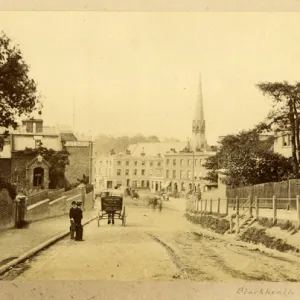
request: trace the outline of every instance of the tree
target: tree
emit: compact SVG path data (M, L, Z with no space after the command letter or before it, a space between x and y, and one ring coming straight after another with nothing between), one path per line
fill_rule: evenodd
M4 132L7 136L9 127L16 129L18 125L17 120L21 115L32 113L35 109L37 109L40 102L40 97L37 92L37 87L35 81L29 77L29 67L25 62L22 54L18 46L13 45L11 39L1 31L0 36L0 127L3 127L8 130ZM0 147L3 147L3 137L0 141Z
M228 186L233 187L252 185L261 183L279 181L287 179L293 173L293 169L291 160L286 158L279 154L273 152L272 149L274 138L271 137L264 141L261 141L259 137L259 133L256 126L253 130L243 131L236 135L228 135L222 140L215 156L209 157L204 165L209 171L205 179L216 183L218 177L217 170L222 169L226 169L226 176L224 181Z
M269 114L268 119L268 125L269 127L275 124L277 125L277 130L282 131L289 131L291 134L292 154L293 166L293 170L296 177L299 177L300 148L300 141L299 130L300 122L299 118L300 102L300 82L297 82L293 85L285 81L283 82L276 82L272 83L270 82L260 83L256 85L261 91L265 95L269 97L273 100L273 105L272 109Z

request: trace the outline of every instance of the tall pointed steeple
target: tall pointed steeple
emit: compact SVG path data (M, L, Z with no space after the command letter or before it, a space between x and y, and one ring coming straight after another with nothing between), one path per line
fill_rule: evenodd
M207 146L207 144L205 134L205 129L204 110L203 105L202 88L201 75L200 73L199 84L199 93L197 99L195 111L195 113L192 126L193 142L193 150L196 151L205 151Z

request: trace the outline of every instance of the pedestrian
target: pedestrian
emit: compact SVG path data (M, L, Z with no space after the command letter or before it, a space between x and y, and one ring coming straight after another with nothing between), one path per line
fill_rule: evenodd
M82 203L78 202L74 214L75 229L76 233L75 240L78 241L83 241L83 227L81 223L81 221L83 217L83 213L81 208L81 204Z
M77 203L74 201L72 201L72 206L69 211L70 225L70 238L72 239L76 238L74 237L75 233L75 222L74 220L75 212L77 208Z

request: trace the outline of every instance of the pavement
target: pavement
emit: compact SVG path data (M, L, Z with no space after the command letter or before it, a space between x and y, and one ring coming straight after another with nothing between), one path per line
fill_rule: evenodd
M13 229L5 230L0 233L0 267L19 257L43 243L54 237L64 233L69 230L70 223L68 214L63 216L44 220L31 223L28 228L22 229ZM83 223L87 221L96 216L96 210L91 211L83 213Z

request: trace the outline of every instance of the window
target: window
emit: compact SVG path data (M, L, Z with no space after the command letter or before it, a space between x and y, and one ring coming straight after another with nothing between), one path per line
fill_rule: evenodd
M149 171L149 176L152 176L153 172L153 170L151 168Z
M129 161L126 161L126 166L130 165L129 164Z
M180 165L183 166L184 164L184 160L182 158L180 161Z
M187 174L187 176L189 180L192 179L191 176L191 171L188 171Z
M169 170L166 170L166 178L169 178Z
M118 161L117 164L119 167L121 165L121 161Z
M157 176L161 176L161 170L157 170Z
M146 183L147 188L151 187L150 186L150 183L148 179Z
M41 146L41 140L35 140L35 148L37 148Z
M141 175L145 175L145 170L143 168L141 171Z
M183 179L184 177L183 171L181 169L180 174L180 179Z
M161 162L159 160L157 163L158 168L159 167L161 166Z
M143 159L142 164L142 166L145 166L145 161Z
M141 187L144 187L145 185L145 183L143 179L141 182Z
M176 176L176 170L173 170L173 177L175 180Z
M121 174L121 169L118 169L117 172L117 176L120 176Z
M173 166L176 166L176 159L173 159Z
M153 161L150 161L150 166L153 166Z
M169 159L166 160L166 165L169 165Z
M134 169L134 174L136 177L137 173L137 169Z
M135 160L134 165L137 166L137 161L136 162Z
M125 171L125 175L128 176L129 174L129 169L126 169Z

